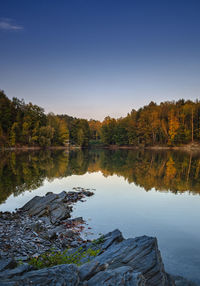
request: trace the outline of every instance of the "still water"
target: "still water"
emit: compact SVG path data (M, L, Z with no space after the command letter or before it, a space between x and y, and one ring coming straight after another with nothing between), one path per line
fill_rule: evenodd
M189 153L162 151L106 150L79 150L68 152L60 150L56 151L46 151L15 153L14 152L0 153L0 211L12 211L21 206L36 195L43 195L50 191L58 193L64 190L70 190L74 187L96 188L95 195L84 202L78 202L74 207L73 216L82 216L88 224L85 235L91 238L97 237L99 233L105 233L116 228L120 229L126 238L144 235L156 236L166 269L169 273L181 275L195 281L200 285L200 155Z

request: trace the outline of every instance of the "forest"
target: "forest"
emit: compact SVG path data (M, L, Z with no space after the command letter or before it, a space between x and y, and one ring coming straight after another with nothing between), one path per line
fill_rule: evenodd
M101 122L97 120L90 119L90 120L76 118L66 115L45 114L44 109L31 103L26 104L23 99L20 100L14 97L11 101L2 90L0 92L0 147L6 147L37 146L41 147L60 146L68 146L69 144L73 146L87 147L91 145L107 146L111 145L126 146L137 146L141 147L152 146L170 146L168 147L179 146L195 142L200 142L200 100L194 101L181 99L177 101L169 101L158 104L152 102L148 105L141 108L137 111L133 109L127 116L116 119L108 116Z
M0 146L3 147L38 146L43 147L68 145L69 141L73 144L83 147L88 146L90 134L87 120L73 118L67 115L63 116L55 115L53 113L45 114L44 109L31 103L26 104L23 99L21 100L14 98L11 100L5 95L3 91L0 91Z

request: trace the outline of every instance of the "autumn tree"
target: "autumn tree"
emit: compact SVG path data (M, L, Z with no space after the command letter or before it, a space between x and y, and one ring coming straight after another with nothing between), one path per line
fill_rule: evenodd
M161 102L159 105L153 102L137 110L132 110L126 117L115 119L108 116L101 122L97 120L88 120L76 118L66 115L45 114L44 109L31 103L26 104L24 100L15 98L11 100L7 97L3 91L0 91L0 147L11 146L20 146L24 145L33 146L52 146L64 145L70 142L70 144L82 147L88 147L90 143L102 143L106 145L127 145L144 147L157 145L164 146L174 146L191 143L200 142L200 102L181 99L177 101Z
M173 145L175 144L177 140L178 131L180 124L179 126L179 121L174 111L175 110L171 110L169 113L169 136L168 143L169 145Z

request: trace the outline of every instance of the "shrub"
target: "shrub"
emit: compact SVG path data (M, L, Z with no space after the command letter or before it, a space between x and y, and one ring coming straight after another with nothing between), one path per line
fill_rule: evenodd
M82 246L75 251L67 249L63 252L51 250L37 257L34 257L29 260L29 264L33 266L38 269L49 267L61 264L73 264L80 265L83 263L88 262L93 258L99 254L100 250L101 249L96 249L88 248L87 250L83 250Z

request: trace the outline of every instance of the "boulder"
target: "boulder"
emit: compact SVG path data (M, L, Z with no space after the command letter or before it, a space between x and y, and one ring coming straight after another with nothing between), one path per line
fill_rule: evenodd
M145 279L146 286L171 286L175 285L172 279L166 274L160 253L158 249L157 239L153 237L144 236L136 238L123 239L121 232L119 230L115 230L104 237L105 240L100 247L101 251L100 255L96 256L93 260L85 265L81 266L80 271L81 277L91 277L97 273L98 273L97 269L103 269L111 271L111 272L115 270L124 266L127 266L131 268L133 272L142 274ZM91 272L87 271L91 268ZM101 274L103 273L101 270Z
M122 266L113 270L108 270L99 272L86 283L85 284L85 285L90 286L98 285L99 286L120 286L124 285L129 286L146 286L144 276L141 275L141 273L134 272L132 268L128 266Z
M64 191L59 194L50 193L50 192L46 194L46 196L41 197L37 196L32 199L21 208L21 211L26 212L31 216L36 216L41 217L48 216L52 224L59 224L61 221L70 217L70 213L72 209L66 201L68 197L67 193Z
M9 259L0 259L0 272L5 270L7 269L11 269L17 266L17 263L11 258L7 258Z
M7 286L20 285L50 285L103 286L167 286L175 286L173 279L165 271L159 249L158 250L157 239L153 237L143 236L135 238L124 239L120 231L118 230L114 230L95 242L88 243L82 247L82 251L89 249L98 249L102 251L88 263L87 257L83 258L81 266L72 265L60 265L39 270L31 270L27 268L27 266L10 270L3 271L0 275L2 279L1 285ZM68 251L72 253L81 250L77 248Z
M9 274L2 279L1 280L1 286L30 286L28 285L43 286L47 285L50 286L78 286L79 284L78 268L74 265L60 265L49 268L46 268L39 270L30 271L22 275L14 276L9 275Z
M51 192L48 192L45 196L41 197L40 196L36 196L24 205L20 210L21 212L25 212L27 213L31 216L43 217L47 217L49 218L51 223L57 225L59 225L63 219L64 220L70 218L70 214L72 210L71 204L77 201L86 196L91 196L95 193L88 191L83 190L79 192L66 192L64 191L59 194L55 194Z

